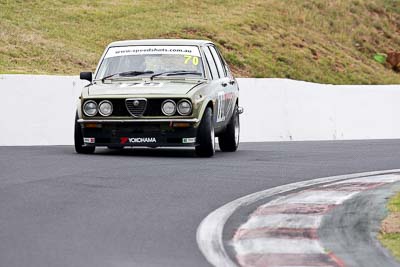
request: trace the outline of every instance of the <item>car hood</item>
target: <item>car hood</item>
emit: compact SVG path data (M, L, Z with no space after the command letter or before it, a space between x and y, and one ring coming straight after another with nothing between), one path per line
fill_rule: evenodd
M195 81L191 82L186 81L182 82L172 81L154 81L150 82L136 81L129 81L129 82L97 84L92 85L88 88L88 92L89 96L110 95L146 95L150 94L155 95L182 95L187 94L192 88L204 82Z

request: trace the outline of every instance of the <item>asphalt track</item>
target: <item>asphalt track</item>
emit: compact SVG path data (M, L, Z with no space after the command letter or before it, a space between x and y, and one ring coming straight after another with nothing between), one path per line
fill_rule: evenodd
M70 146L50 147L0 147L0 267L40 266L44 267L72 266L208 266L207 261L203 257L196 244L196 230L199 224L208 213L236 198L261 190L303 180L342 174L400 168L400 140L373 140L366 141L242 143L237 153L218 153L211 159L196 158L191 150L149 149L126 150L118 152L101 149L94 155L77 155Z

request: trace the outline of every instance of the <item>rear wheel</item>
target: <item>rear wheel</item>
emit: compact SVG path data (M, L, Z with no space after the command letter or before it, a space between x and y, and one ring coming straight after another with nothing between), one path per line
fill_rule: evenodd
M79 154L90 154L94 153L95 149L95 146L84 146L83 137L81 127L77 121L78 119L78 115L76 114L75 120L75 124L74 139L75 151Z
M223 133L220 134L218 138L219 144L221 151L226 152L232 152L236 151L239 145L240 126L239 119L239 114L237 110L238 108L239 107L235 106L234 112L231 118L231 119Z
M199 126L198 131L197 137L198 145L195 149L197 155L201 157L210 157L214 155L215 153L215 134L213 120L213 115L212 110L209 106L205 111L203 117Z

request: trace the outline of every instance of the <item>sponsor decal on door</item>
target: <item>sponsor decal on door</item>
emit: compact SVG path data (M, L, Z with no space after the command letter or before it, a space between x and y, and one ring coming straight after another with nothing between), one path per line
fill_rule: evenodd
M217 98L217 122L222 122L226 120L226 117L230 111L231 110L234 98L234 93L231 92L227 93L223 92L219 92Z

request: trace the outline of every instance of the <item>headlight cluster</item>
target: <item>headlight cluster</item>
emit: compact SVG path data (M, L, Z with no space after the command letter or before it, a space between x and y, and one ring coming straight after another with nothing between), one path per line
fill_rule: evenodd
M189 116L192 112L193 109L191 101L187 99L167 99L162 102L161 107L161 112L166 116L175 116L173 115ZM82 108L84 115L90 117L97 116L101 116L105 117L109 116L113 114L113 105L111 101L107 100L86 100L83 105ZM146 104L154 108L149 107L149 116L161 116L160 111L154 111L155 105L160 105L159 99L151 100ZM136 108L143 108L142 113L145 113L146 105L142 107L133 107ZM118 105L119 102L114 104Z
M101 101L97 106L97 103L95 101L91 100L87 101L86 101L83 106L83 110L84 114L91 117L96 115L98 113L103 116L109 116L112 114L113 110L113 106L111 102L107 100L105 100Z
M167 116L171 116L178 112L178 114L182 115L183 116L189 115L192 111L192 105L190 101L185 99L180 100L177 104L172 100L168 99L163 102L161 107L163 114Z

